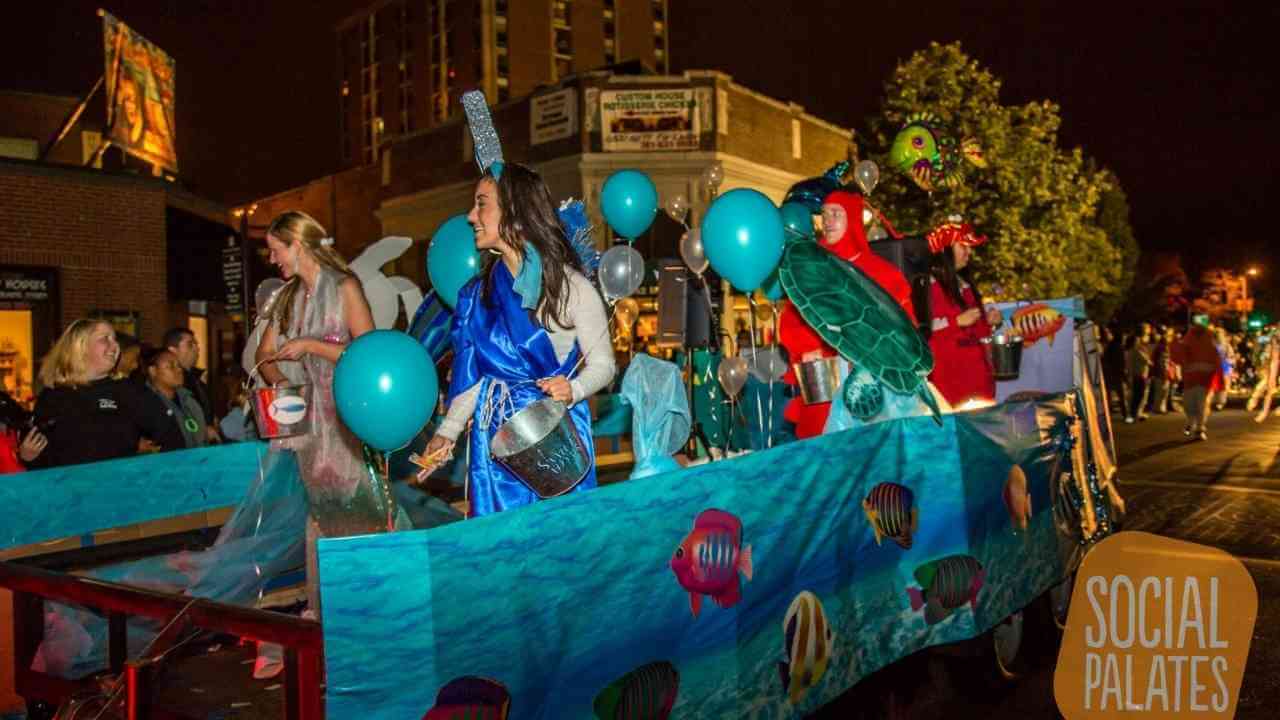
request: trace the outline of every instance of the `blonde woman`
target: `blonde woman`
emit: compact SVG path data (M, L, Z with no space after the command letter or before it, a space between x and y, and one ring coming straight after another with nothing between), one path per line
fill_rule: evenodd
M311 396L308 411L311 422L310 434L276 441L273 446L297 451L301 477L307 492L309 516L307 534L308 592L312 611L319 608L315 546L316 538L368 533L386 529L386 518L360 489L369 485L360 442L339 420L333 396L333 378L336 363L350 341L373 329L371 314L360 283L333 248L333 240L318 222L303 212L292 211L281 214L270 224L266 236L270 262L278 268L285 282L272 303L256 356L267 383L311 384Z
M147 438L158 437L158 428L146 427L149 422L141 411L141 389L137 384L111 377L121 352L111 324L99 320L81 319L70 324L45 358L39 372L43 389L37 399L35 411L36 424L47 438L47 447L28 463L29 467L42 468L112 459L132 455L141 450L153 450L156 446Z

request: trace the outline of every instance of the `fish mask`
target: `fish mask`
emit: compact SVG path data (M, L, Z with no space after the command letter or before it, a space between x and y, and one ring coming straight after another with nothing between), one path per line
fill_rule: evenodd
M922 189L931 192L939 185L954 187L962 181L962 160L978 167L986 167L981 148L975 139L967 138L959 142L942 131L938 117L926 113L909 115L906 123L895 137L889 152L890 163L909 176Z

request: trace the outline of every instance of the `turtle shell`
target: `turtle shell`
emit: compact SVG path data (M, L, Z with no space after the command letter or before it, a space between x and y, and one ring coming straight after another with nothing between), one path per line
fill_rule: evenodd
M873 280L853 265L833 255L813 242L794 242L787 245L779 270L779 276L786 293L807 323L829 344L854 365L865 369L890 389L901 394L920 394L932 406L932 396L926 387L926 378L934 366L931 351L911 320L894 299Z

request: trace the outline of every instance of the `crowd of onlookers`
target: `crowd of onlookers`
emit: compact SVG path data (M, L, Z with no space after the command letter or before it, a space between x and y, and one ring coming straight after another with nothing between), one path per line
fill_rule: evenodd
M1119 412L1127 423L1143 421L1150 415L1181 411L1188 417L1184 435L1207 440L1206 423L1211 410L1225 408L1230 393L1248 391L1250 396L1246 404L1250 412L1261 405L1262 411L1254 418L1261 423L1270 411L1271 394L1275 381L1272 365L1273 346L1279 341L1274 325L1255 333L1232 333L1219 326L1192 322L1183 333L1171 326L1143 323L1135 328L1123 330L1105 328L1103 332L1103 364L1113 409Z
M129 336L119 336L108 322L86 318L70 324L42 362L37 378L41 388L32 412L0 392L0 472L53 467L129 456L135 454L193 448L224 441L253 438L252 420L239 408L241 397L232 403L232 411L215 425L210 393L197 366L199 347L194 334L184 327L167 331L160 346L148 348Z

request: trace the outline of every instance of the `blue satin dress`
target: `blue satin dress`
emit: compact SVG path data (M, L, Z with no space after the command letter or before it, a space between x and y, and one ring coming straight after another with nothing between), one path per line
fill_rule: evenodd
M548 332L536 323L533 311L523 309L511 273L503 262L495 262L491 268L492 286L489 301L482 299L483 281L477 277L460 290L451 329L454 358L447 400L450 405L459 394L480 383L470 436L470 464L468 478L469 518L535 503L539 498L526 484L493 459L488 446L496 430L511 414L546 396L536 385L536 380L570 373L583 352L577 343L562 363L558 361ZM588 474L573 492L596 487L595 455L589 406L585 400L571 406L568 413L591 458ZM502 383L508 388L510 403L498 403L499 410L490 413L489 422L484 424L486 399L500 397Z

